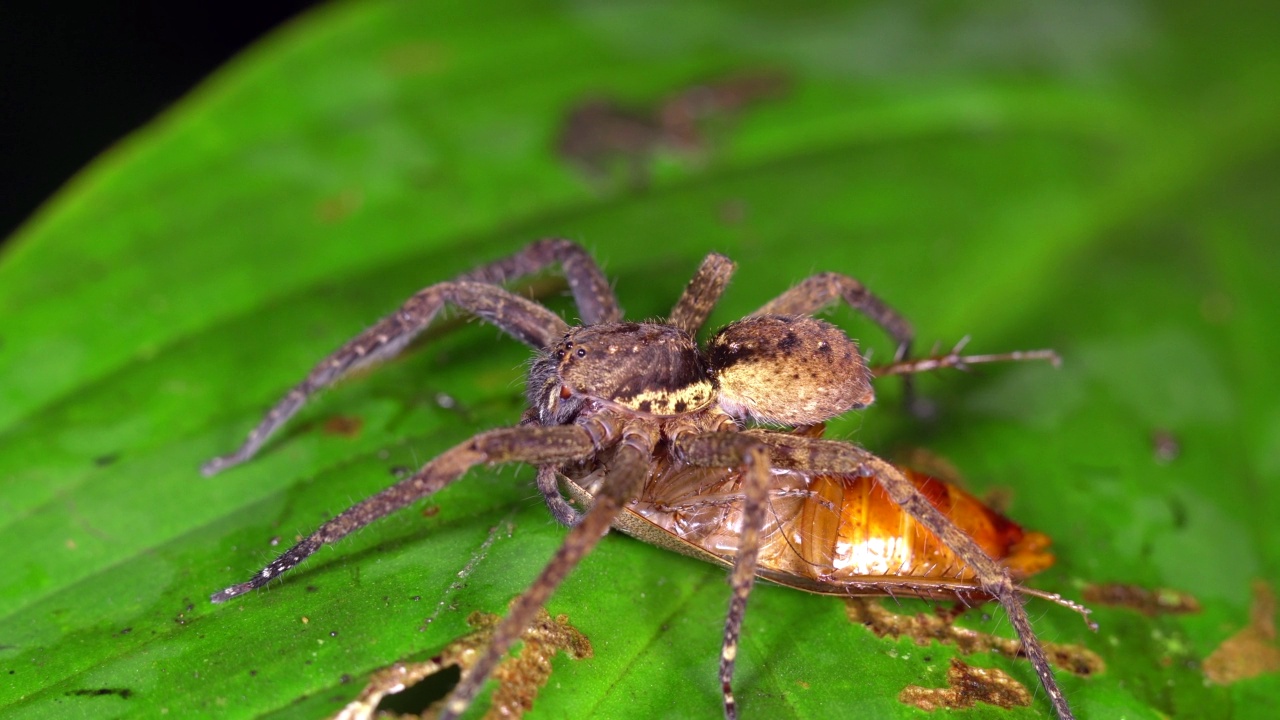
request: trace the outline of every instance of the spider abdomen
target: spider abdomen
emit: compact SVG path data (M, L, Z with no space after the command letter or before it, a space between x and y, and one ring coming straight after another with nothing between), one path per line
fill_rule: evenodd
M871 403L874 398L870 375L855 343L836 326L807 316L762 315L753 316L726 326L711 339L707 353L709 365L718 384L720 407L739 420L752 419L768 423L794 426L815 424Z

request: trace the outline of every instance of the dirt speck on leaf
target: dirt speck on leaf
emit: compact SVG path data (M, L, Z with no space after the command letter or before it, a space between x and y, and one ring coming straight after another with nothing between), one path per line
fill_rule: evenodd
M334 416L324 421L322 427L323 433L345 437L354 437L358 436L363 426L363 421L360 417L338 416Z
M1179 614L1198 613L1201 609L1200 603L1189 593L1167 588L1146 589L1137 585L1118 583L1088 584L1082 591L1083 598L1090 604L1130 608L1150 617L1160 614Z
M1253 588L1254 597L1249 625L1227 639L1204 660L1203 670L1207 678L1216 684L1225 685L1266 673L1280 671L1280 649L1276 643L1276 627L1275 623L1276 597L1271 588L1263 581L1255 581Z
M574 659L590 658L593 654L589 640L561 615L553 619L542 609L531 626L522 635L523 645L516 655L507 657L492 674L498 685L491 698L485 719L520 718L532 707L540 689L545 686L552 672L552 657L562 651ZM397 663L374 673L360 695L335 716L335 720L367 720L377 716L379 704L385 696L398 693L451 666L456 666L465 672L474 664L490 641L501 617L477 612L466 620L475 631L448 645L437 655L423 662ZM423 710L420 716L426 718L435 717L444 704L443 697Z
M911 615L899 614L886 609L875 598L850 598L846 604L846 614L852 622L864 625L878 636L895 638L908 637L923 647L933 641L955 645L961 653L995 652L1010 657L1019 658L1024 656L1021 642L1015 640L956 626L953 617L922 613ZM1052 665L1079 676L1092 676L1105 670L1105 663L1099 655L1080 645L1060 644L1044 642L1043 647Z
M949 709L969 708L981 702L1007 709L1031 704L1032 696L1025 686L999 669L974 667L952 657L947 675L948 686L943 688L929 688L913 685L906 686L899 695L899 701L928 711L944 708Z
M1153 456L1156 462L1161 465L1168 465L1177 459L1181 453L1181 444L1178 438L1172 431L1161 428L1152 431L1150 438Z

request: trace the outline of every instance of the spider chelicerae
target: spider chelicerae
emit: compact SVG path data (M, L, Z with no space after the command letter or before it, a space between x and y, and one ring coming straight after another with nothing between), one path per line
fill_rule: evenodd
M625 322L610 285L590 255L572 241L545 238L512 255L417 292L397 310L337 349L272 407L236 452L210 460L202 469L208 476L249 459L311 396L353 370L396 355L449 305L488 321L537 351L525 387L529 408L518 426L483 432L429 461L416 474L340 513L246 581L211 595L217 604L266 585L322 547L447 486L476 465L524 461L539 467L537 484L554 518L571 527L565 540L533 585L514 601L488 647L448 697L440 718L455 718L467 708L498 663L567 574L613 525L636 535L628 507L645 488L688 469L732 470L737 478L734 492L713 502L732 504L736 551L719 558L730 570L731 597L723 637L720 672L725 717L738 717L731 684L742 618L756 575L762 528L767 527L775 472L873 479L899 507L952 553L969 580L931 585L926 580L886 578L848 586L850 595L870 591L997 601L1003 606L1060 719L1073 717L1023 607L1024 588L895 466L852 444L822 439L814 430L827 420L873 402L872 377L1001 360L1057 358L1049 350L982 356L947 355L908 361L913 332L903 317L849 276L829 272L809 277L744 319L724 327L701 349L695 338L727 284L735 265L721 254L708 255L664 322ZM811 315L841 300L882 327L899 347L894 363L871 369L844 331ZM559 265L573 295L583 325L572 327L543 305L504 289L503 284ZM583 512L563 496L561 483L569 478L592 478L589 492L574 484L574 497L589 507ZM651 530L644 540L685 552L680 540ZM1080 611L1081 607L1052 595L1034 593Z

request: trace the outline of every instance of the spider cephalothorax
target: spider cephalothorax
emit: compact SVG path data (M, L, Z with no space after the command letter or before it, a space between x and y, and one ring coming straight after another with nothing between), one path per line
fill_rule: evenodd
M690 334L672 326L653 323L610 323L572 329L546 354L535 358L528 381L531 407L536 408L542 425L558 425L570 422L585 401L591 399L625 409L657 416L671 416L704 409L714 400L715 390L704 358Z
M1060 718L1072 716L1023 608L1021 594L1036 594L1079 609L1055 596L1024 590L1014 583L1052 560L979 503L904 472L853 444L821 439L821 422L873 402L872 377L995 360L1053 356L1047 352L905 360L913 334L904 319L854 280L831 272L810 277L747 317L718 331L703 350L694 339L734 271L732 262L720 255L708 255L665 322L624 323L616 299L594 260L573 242L549 238L450 281L424 288L399 309L325 358L269 411L238 451L205 464L206 475L246 460L316 392L355 368L397 354L449 304L493 323L537 351L527 382L529 409L520 425L479 434L426 463L416 474L337 515L249 579L212 595L218 603L265 585L321 547L446 486L476 465L521 461L539 466L538 485L554 517L570 527L567 539L533 585L515 600L488 648L454 689L440 717L453 718L465 710L495 666L574 565L613 526L662 546L730 566L732 594L722 646L720 675L726 718L737 717L737 705L730 688L741 621L754 579L759 576L811 591L850 594L911 594L972 600L996 599L1005 608ZM917 569L906 573L906 554L860 566L836 559L838 515L815 522L810 517L854 508L837 497L873 491L919 528L898 544L926 559ZM841 300L882 326L899 347L897 363L869 369L855 344L837 327L809 316ZM572 328L544 306L504 290L501 284L557 264L563 269L584 325ZM778 544L779 530L804 530ZM724 538L702 547L703 536Z

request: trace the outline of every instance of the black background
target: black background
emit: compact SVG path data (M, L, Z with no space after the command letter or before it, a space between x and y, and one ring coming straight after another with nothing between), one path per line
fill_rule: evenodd
M154 117L233 55L265 33L313 4L315 0L204 3L179 0L132 2L39 3L32 0L4 0L0 5L0 244L46 200L99 153Z

